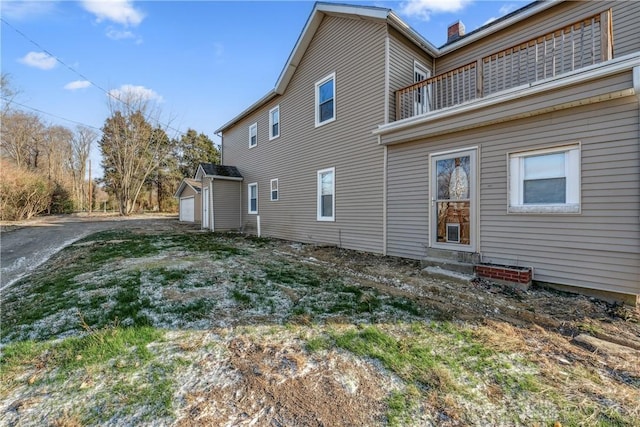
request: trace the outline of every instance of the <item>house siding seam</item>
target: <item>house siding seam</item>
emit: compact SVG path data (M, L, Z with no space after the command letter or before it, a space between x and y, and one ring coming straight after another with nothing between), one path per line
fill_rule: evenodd
M278 96L225 131L224 136L225 163L238 167L246 182L257 182L262 235L304 242L328 243L348 248L382 253L383 151L370 131L384 121L384 90L386 24L382 22L358 20L335 16L325 16L310 43L283 95ZM318 222L316 216L316 172L331 167L336 169L335 222ZM335 71L336 121L315 128L314 86L316 82ZM279 138L268 141L268 110L280 104L281 133ZM246 196L242 201L242 229L250 233L256 233L256 215L247 215ZM258 122L258 145L250 150L247 145L249 124ZM279 179L279 201L269 201L270 179Z

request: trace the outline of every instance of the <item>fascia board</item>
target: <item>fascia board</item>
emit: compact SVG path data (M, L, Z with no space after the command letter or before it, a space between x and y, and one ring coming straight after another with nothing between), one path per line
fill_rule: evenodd
M219 134L233 125L248 115L253 112L272 99L277 95L274 89L264 96L242 112L226 123L214 132L215 134Z
M388 20L390 24L418 46L434 57L440 57L440 50L414 30L393 12L391 11L388 15Z
M543 1L527 10L497 23L488 25L485 29L466 37L461 38L460 40L449 45L447 45L438 49L439 56L447 54L469 44L486 37L491 34L513 25L521 21L529 18L564 1L565 0L546 0L548 1Z

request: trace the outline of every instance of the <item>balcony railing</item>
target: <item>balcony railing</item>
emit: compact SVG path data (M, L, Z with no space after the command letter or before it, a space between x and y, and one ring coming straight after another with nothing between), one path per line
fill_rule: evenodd
M480 58L476 61L450 71L429 78L396 91L396 120L424 114L479 98L514 87L548 78L600 62L611 60L613 56L612 39L612 15L611 9L541 36L493 54Z

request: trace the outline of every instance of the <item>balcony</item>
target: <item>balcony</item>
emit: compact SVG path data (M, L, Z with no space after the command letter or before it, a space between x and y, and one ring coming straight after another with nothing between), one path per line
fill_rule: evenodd
M396 91L396 121L425 114L488 96L495 93L559 75L591 65L613 59L612 34L612 14L610 9L601 13L504 50L497 52L455 69L429 78Z

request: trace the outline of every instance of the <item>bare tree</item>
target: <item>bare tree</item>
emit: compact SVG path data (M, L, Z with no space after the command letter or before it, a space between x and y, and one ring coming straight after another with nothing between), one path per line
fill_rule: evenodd
M86 191L87 183L86 179L87 163L90 153L91 145L97 138L97 132L83 125L77 127L71 142L72 144L72 150L70 158L70 167L73 178L73 192L78 208L82 209L89 204L88 195Z
M133 93L125 93L120 100L110 102L111 116L107 119L103 128L103 135L99 143L103 159L102 164L105 174L104 181L106 188L115 195L119 205L119 211L121 215L128 215L133 212L136 202L147 179L159 166L172 151L171 139L167 138L165 130L159 126L153 127L148 120L158 121L158 110L153 108L149 100Z
M3 157L9 158L16 166L24 168L28 167L37 168L39 159L41 146L45 127L38 116L33 114L20 111L9 111L3 118L0 133L0 151Z

